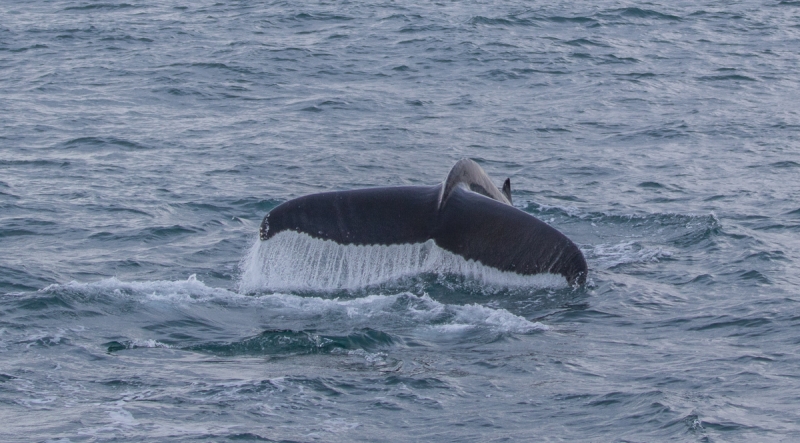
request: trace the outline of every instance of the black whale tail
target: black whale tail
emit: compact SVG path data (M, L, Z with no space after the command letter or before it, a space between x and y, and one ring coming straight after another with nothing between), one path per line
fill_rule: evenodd
M501 192L476 162L466 159L456 163L444 183L435 186L373 188L313 194L288 201L273 209L264 219L260 228L260 239L266 240L283 231L293 231L345 245L382 245L417 244L432 240L442 249L499 270L523 275L546 274L560 274L571 284L585 284L588 269L584 256L578 247L560 232L529 214L510 205L510 181L506 179Z

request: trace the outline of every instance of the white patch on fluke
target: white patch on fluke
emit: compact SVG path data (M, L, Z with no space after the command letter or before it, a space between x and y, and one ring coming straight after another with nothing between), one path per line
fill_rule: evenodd
M392 245L342 245L333 241L316 239L306 234L289 231L282 231L266 241L257 240L241 264L240 292L249 293L266 290L348 290L362 288L396 280L405 277L427 273L460 275L486 285L509 287L564 287L568 284L563 276L553 274L523 275L499 270L451 253L439 247L431 240L423 243Z

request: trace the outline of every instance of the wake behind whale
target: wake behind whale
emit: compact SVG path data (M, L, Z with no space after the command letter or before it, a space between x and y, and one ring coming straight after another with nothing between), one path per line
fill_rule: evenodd
M457 274L482 283L506 286L551 286L584 284L587 273L586 261L579 248L563 234L529 214L511 206L510 180L505 181L502 191L495 186L478 164L463 158L452 168L446 180L441 185L373 188L313 194L285 202L268 213L260 226L260 239L243 263L240 290L250 292L261 289L315 289L322 290L355 289L422 273Z

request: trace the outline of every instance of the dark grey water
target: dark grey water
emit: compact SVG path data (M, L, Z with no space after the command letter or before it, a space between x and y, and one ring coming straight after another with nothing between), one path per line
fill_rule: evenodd
M6 0L0 10L0 441L431 441L579 440L606 441L792 441L800 439L799 312L800 215L800 2L421 2L123 2ZM566 233L583 249L590 266L589 285L578 289L543 286L502 288L456 276L424 273L377 286L336 291L269 291L245 275L261 218L277 204L307 193L367 186L436 184L460 157L475 158L495 180L511 177L515 204Z

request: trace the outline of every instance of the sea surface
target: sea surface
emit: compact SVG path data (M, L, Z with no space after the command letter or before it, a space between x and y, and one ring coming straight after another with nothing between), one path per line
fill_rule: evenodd
M612 441L791 442L800 438L800 2L794 1L380 1L0 1L0 442L205 441L365 442ZM545 279L522 283L472 272L415 271L378 274L368 270L342 284L334 270L265 253L256 233L263 217L281 202L310 193L372 186L436 185L457 159L474 158L498 184L510 176L514 205L559 229L579 245L589 264L588 284L576 288ZM276 268L290 285L275 290L261 271ZM398 254L378 248L362 256L377 266Z

